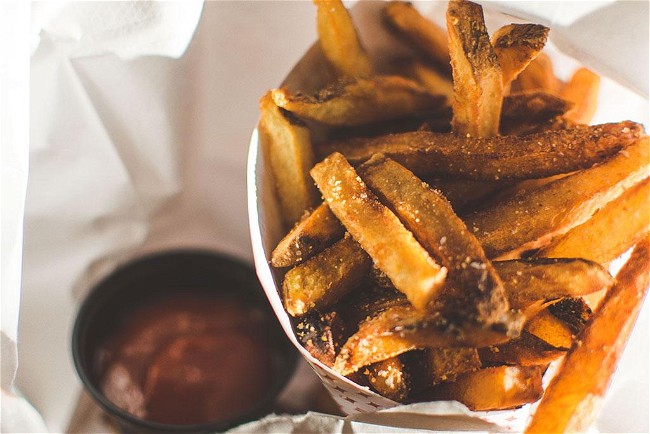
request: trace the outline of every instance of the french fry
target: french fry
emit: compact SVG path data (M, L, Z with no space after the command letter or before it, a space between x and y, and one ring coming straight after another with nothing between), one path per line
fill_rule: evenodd
M379 154L377 154L358 168L358 173L381 200L391 208L427 251L434 257L448 270L448 277L459 290L453 296L458 303L455 314L459 316L465 315L467 320L485 324L507 321L509 308L503 284L476 239L469 231L463 222L454 212L449 202L401 165Z
M574 122L585 124L589 124L596 111L598 102L598 96L600 85L600 76L585 68L579 68L573 75L569 81L562 89L560 96L574 104L573 108L563 116Z
M502 75L497 56L492 46L485 26L482 7L466 0L450 0L446 17L454 87L453 115L452 130L460 134L476 137L491 137L498 135L503 92Z
M502 410L519 407L525 404L537 401L543 393L542 384L542 374L544 369L539 366L499 366L486 368L464 374L455 381L438 385L426 394L427 398L442 400L456 400L464 404L472 411Z
M383 11L383 18L389 29L393 31L397 36L419 51L432 61L444 71L450 72L450 60L447 37L445 30L420 14L410 3L401 1L391 1L385 7Z
M371 265L371 260L362 250L357 247L357 243L349 236L344 238L314 257L291 269L286 273L283 283L283 302L288 313L293 316L300 316L315 308L322 309L329 306L358 286L365 277Z
M570 102L546 92L538 91L529 91L527 92L512 94L505 98L502 109L500 125L500 132L504 135L522 135L532 133L542 125L568 112L572 106Z
M626 189L647 177L650 163L650 144L647 137L643 137L603 163L552 182L532 191L516 195L510 199L464 217L465 222L473 231L489 258L502 257L502 259L515 257L522 251L544 247L549 244L554 237L562 235L574 227L585 222L599 209L618 196Z
M522 323L509 322L510 330L479 327L469 324L459 328L438 312L429 313L418 310L408 304L392 306L370 319L361 323L357 332L348 339L337 356L333 369L343 375L352 373L367 365L394 357L414 349L425 348L474 347L492 345L504 342L518 334Z
M482 367L477 348L430 348L424 352L430 364L429 370L430 372L426 385L436 384L447 381L455 381L458 376L464 373L474 371Z
M570 327L554 315L547 309L540 312L526 323L525 327L525 331L537 337L556 349L567 350L571 347L575 336Z
M364 373L368 379L371 388L383 396L398 402L402 402L407 398L413 387L406 363L402 361L401 357L397 356L378 362L372 364L365 369Z
M371 76L373 70L372 63L361 43L357 31L347 10L340 0L312 0L317 7L317 28L320 44L324 55L339 74L344 76L361 77Z
M470 210L472 205L488 197L490 197L496 192L508 186L510 182L488 181L475 181L463 179L435 178L425 180L433 189L440 192L451 204L457 215Z
M415 82L399 76L374 76L370 78L343 79L313 96L292 93L285 88L271 90L273 101L279 106L293 113L298 117L315 121L331 126L354 126L412 117L432 116L444 110L446 106L446 98L442 95L434 95Z
M647 235L650 231L650 209L647 202L650 197L650 177L626 191L619 197L609 203L583 224L574 228L537 253L537 257L583 257L599 263L607 263L617 258ZM617 224L624 221L626 224Z
M374 262L390 279L398 290L404 293L414 306L423 310L436 299L439 291L444 283L447 269L437 264L391 211L381 204L341 154L334 153L312 168L311 173L327 204L353 237L370 256Z
M528 91L539 90L558 95L562 86L562 82L555 76L551 59L544 53L540 53L518 76L513 85L520 91Z
M551 304L548 308L548 311L555 317L567 325L573 335L578 335L584 328L587 322L593 313L591 309L582 297L575 297L573 298L565 298L556 303ZM608 290L611 288L605 288Z
M511 24L502 27L495 32L492 37L492 43L494 51L498 58L502 73L502 82L504 87L509 85L516 77L541 51L545 46L550 28L536 24Z
M319 253L342 237L345 231L343 227L338 220L331 212L329 208L326 204L322 203L295 225L293 229L281 240L273 251L271 257L271 265L274 267L287 267L295 265Z
M341 319L341 315L335 311L329 311L322 314L316 311L312 311L308 314L299 320L295 328L297 338L312 356L327 366L332 366L334 362L336 355L347 338L348 334L345 322Z
M482 348L479 351L481 362L489 366L492 365L508 365L537 366L546 365L564 355L568 349L560 349L553 346L532 334L524 330L519 337L503 344Z
M577 297L610 288L613 284L614 280L607 270L597 263L577 258L553 259L540 259L529 260L494 261L492 264L503 281L507 292L511 307L515 309L525 309L535 302L570 297Z
M324 144L316 148L317 155L321 156L340 151L353 165L358 165L377 153L382 153L401 164L418 175L434 174L442 176L489 181L513 179L541 178L591 167L616 153L623 148L636 142L643 133L643 126L630 121L590 126L578 125L569 129L547 131L526 136L504 136L488 138L479 138L421 131L389 135L372 138L358 138Z
M650 285L650 238L645 238L635 248L630 258L616 276L617 282L607 294L598 309L593 315L565 358L556 375L552 380L526 429L526 433L571 432L586 432L593 421L639 312Z
M302 122L279 108L274 103L269 92L260 101L261 115L258 126L261 144L267 151L271 168L276 184L276 188L284 222L286 227L290 227L299 220L305 211L316 203L318 197L317 192L310 179L308 172L315 162L310 133Z

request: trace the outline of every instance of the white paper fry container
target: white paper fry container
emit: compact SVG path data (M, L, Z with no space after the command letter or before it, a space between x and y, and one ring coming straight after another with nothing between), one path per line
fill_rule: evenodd
M319 376L344 413L351 415L375 412L395 407L401 404L383 397L341 376L311 356L298 341L294 334L289 316L284 309L280 296L281 276L269 264L271 252L285 233L281 220L279 204L276 196L273 177L258 139L258 132L254 129L250 144L247 172L249 220L255 266L260 280L268 298L286 334ZM383 63L407 53L409 49L387 34L381 25L380 12L384 2L358 2L351 12L365 46L381 72ZM422 412L436 418L474 418L495 425L499 430L517 432L522 430L533 406L527 405L517 410L484 412L472 412L458 402L437 402L422 407ZM283 84L293 90L313 91L329 80L323 74L323 57L316 43L292 69ZM643 122L647 117L647 110L632 116L637 108L615 106L606 113L599 109L594 118L595 122L615 121L629 118ZM579 65L576 61L558 53L551 47L547 51L555 62L556 74L565 79ZM416 2L414 6L443 26L446 2ZM485 5L486 20L489 30L493 31L501 25L513 22L523 22L510 16L490 12ZM644 107L644 101L612 82L604 80L603 87L614 95L620 96L621 92L631 97L637 107Z

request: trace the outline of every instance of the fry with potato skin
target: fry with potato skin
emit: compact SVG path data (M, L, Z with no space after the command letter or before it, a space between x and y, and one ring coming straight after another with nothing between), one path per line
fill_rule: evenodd
M447 271L433 260L426 251L388 208L381 204L342 155L338 153L334 153L312 168L311 173L327 204L351 235L372 258L376 266L388 276L398 290L404 293L412 304L419 309L426 309L437 297L439 291L444 283Z
M533 366L539 366L548 364L564 355L568 349L559 349L549 344L543 340L524 330L518 338L499 345L487 347L479 349L480 358L483 363L487 365L510 365Z
M358 138L324 144L315 148L318 155L327 155L332 152L341 152L354 166L364 162L376 153L382 153L401 164L418 175L434 174L467 179L489 181L511 179L541 178L587 168L613 155L621 149L634 143L643 133L643 125L629 121L591 126L578 125L569 129L547 131L520 137L514 136L504 136L488 138L479 138L421 131L388 135L371 138Z
M579 68L573 75L569 81L562 89L560 96L574 104L573 108L563 116L576 123L589 124L596 111L598 103L598 95L600 87L600 76L586 68Z
M281 240L273 251L271 257L271 265L274 267L287 267L295 265L319 253L339 239L343 237L345 230L338 220L332 213L328 206L322 203L306 216L292 228L287 235Z
M371 260L350 236L344 238L314 257L288 271L284 277L283 286L283 302L288 313L293 316L300 316L315 308L321 309L329 306L358 286L365 277L371 265Z
M502 73L502 81L504 87L510 84L516 77L541 51L545 46L550 28L536 24L511 24L502 27L495 32L492 37L492 43L495 53L498 58Z
M435 94L444 95L450 103L453 99L454 92L452 80L448 77L443 75L436 69L428 64L416 59L410 59L403 62L403 67L406 71L407 76L415 80L432 93Z
M452 128L454 132L475 137L490 137L498 135L503 92L502 75L497 56L494 51L485 26L482 7L466 0L451 0L448 5L446 17L449 43L449 48L454 86L454 92Z
M464 221L473 232L485 250L488 257L505 259L517 257L520 252L546 246L556 237L566 233L572 228L587 221L595 211L617 197L624 191L646 177L650 163L650 145L647 137L643 137L608 160L601 164L565 177L528 192L524 192L504 201L465 216Z
M572 229L564 235L556 239L548 246L537 253L536 257L570 257L579 256L600 263L607 263L617 258L647 235L650 231L650 208L647 203L650 196L650 178L646 178L609 203L583 224ZM622 220L626 224L618 224ZM616 230L612 231L615 226Z
M586 432L594 419L622 352L628 339L650 285L650 238L645 238L635 248L631 256L616 277L618 281L608 293L569 352L552 380L526 429L526 433L571 432Z
M301 218L305 210L314 205L318 199L317 191L310 180L308 172L315 162L310 133L301 121L289 115L274 104L269 91L260 101L261 115L258 126L260 142L269 158L269 162L276 182L276 189L285 226L290 227Z
M555 95L559 94L563 84L554 74L552 60L544 53L540 53L518 76L512 86L520 91L526 91L541 90Z
M450 61L447 36L445 30L430 20L421 15L411 3L400 1L391 1L385 7L383 11L383 19L388 28L400 38L419 51L445 71L450 72Z
M314 96L310 96L298 93L294 94L285 88L271 90L273 101L279 106L293 113L298 117L315 121L331 126L353 126L411 117L434 115L444 110L446 106L446 97L433 94L414 81L398 76L374 76L369 78L343 79L324 89Z
M317 29L320 43L323 53L333 67L340 75L356 77L366 77L372 74L372 63L361 43L357 31L347 10L340 0L312 0L317 7Z
M378 153L358 168L358 172L375 194L395 212L427 251L448 269L448 278L459 290L455 296L468 321L486 324L507 321L509 308L503 283L487 258L477 240L469 231L462 220L456 215L448 201L438 193L431 189L406 168Z
M541 126L557 117L566 114L573 106L573 104L563 99L546 92L540 91L528 91L509 95L505 98L502 109L500 125L500 132L504 135L520 135L529 134L533 132Z

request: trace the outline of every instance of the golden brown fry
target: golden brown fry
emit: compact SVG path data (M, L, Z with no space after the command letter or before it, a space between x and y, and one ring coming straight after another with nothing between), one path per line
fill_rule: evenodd
M519 337L503 344L479 349L480 359L484 364L491 365L508 365L537 366L546 365L564 355L568 348L560 349L553 346L532 334L524 330Z
M446 71L450 71L450 60L448 46L447 35L445 30L430 20L422 16L410 3L401 1L391 1L385 7L383 13L384 17L384 21L387 25L396 35L404 40L411 46L418 50L428 58Z
M539 54L546 44L549 28L536 24L511 24L502 27L495 32L492 37L492 43L500 65L502 73L503 87L507 86Z
M451 296L457 304L455 312L459 317L465 316L466 320L486 324L490 324L507 321L509 308L504 287L498 275L486 257L481 246L462 221L454 212L448 201L438 193L431 189L411 172L396 162L386 158L380 154L377 154L358 168L358 172L379 198L391 208L427 251L448 269L448 278L459 290Z
M412 304L419 309L426 309L436 298L445 280L447 270L436 263L399 220L388 208L381 204L342 155L335 152L313 168L311 174L320 189L327 204L353 237L370 256L377 267L387 275L398 290L404 293Z
M432 93L445 96L450 103L453 99L453 82L449 77L442 74L434 67L418 59L409 59L405 60L400 60L400 68L406 76L416 81Z
M596 415L599 406L637 317L650 284L650 238L646 238L637 245L629 259L618 274L615 286L610 290L565 358L557 373L547 388L543 398L526 429L526 433L571 432L586 432Z
M371 259L358 246L356 242L350 237L346 237L316 256L293 268L286 273L283 283L283 302L288 313L293 316L300 316L315 308L321 309L329 306L337 301L343 296L358 286L367 274L371 265Z
M543 247L551 242L554 237L564 234L574 227L585 222L600 208L621 194L625 190L646 177L650 163L650 144L647 137L643 137L602 164L568 176L552 182L532 191L519 194L510 199L464 217L467 226L472 229L490 259L501 256L515 257L522 251Z
M503 281L507 291L511 307L515 309L525 309L535 302L568 297L576 297L588 294L611 287L615 281L607 270L597 263L578 258L562 259L540 259L529 260L494 261L492 264Z
M427 378L425 386L434 385L446 381L455 381L458 376L464 373L477 370L482 367L477 348L432 348L424 351L430 365L430 378Z
M440 384L432 389L426 396L433 399L442 400L456 400L464 404L472 411L502 410L519 407L525 404L537 401L543 395L542 382L543 367L537 366L499 366L482 369L464 374L454 382Z
M353 126L411 117L433 115L444 110L446 103L445 96L432 94L415 82L399 76L374 76L370 78L344 79L312 96L292 93L285 88L272 90L273 101L279 106L293 113L299 117L316 121L332 126Z
M361 43L357 31L347 10L340 0L312 0L317 7L317 28L319 39L324 55L340 75L356 77L365 77L372 75L372 63Z
M535 255L539 257L575 257L579 256L600 263L606 263L614 260L643 238L650 232L650 207L648 203L650 196L650 177L627 190L619 197L609 203L583 224L576 227L554 241Z
M613 155L621 149L635 142L643 133L643 125L629 121L592 126L578 125L569 129L547 131L526 136L504 136L488 138L478 138L422 131L389 135L372 138L358 138L321 145L316 150L319 155L327 155L332 152L340 152L353 164L360 164L376 153L382 153L419 175L433 174L477 180L487 180L540 178L590 167Z
M509 182L487 181L475 181L463 179L447 179L433 178L425 180L433 189L440 192L451 204L457 214L468 211L473 204L481 201L481 200L492 196L492 194L508 186Z
M296 335L301 343L313 357L328 366L332 366L334 362L336 355L348 337L346 325L338 312L332 311L322 314L316 311L311 311L297 323L295 329Z
M540 53L519 75L515 81L516 88L521 91L541 90L555 95L559 94L562 84L560 80L555 75L553 71L553 65L551 59L544 53Z
M397 356L378 362L372 364L365 369L364 372L372 389L383 396L398 402L404 401L411 392L413 386L408 365L403 362L401 357Z
M347 340L337 357L333 369L343 375L354 372L367 365L393 357L417 348L454 347L474 347L499 344L518 334L521 323L510 323L511 330L497 330L467 325L460 328L437 312L429 313L417 310L410 304L392 306L359 326L359 330Z
M571 109L572 103L546 92L538 91L527 91L529 92L518 93L510 95L504 99L500 124L500 132L504 135L520 135L529 134L533 132L541 126L566 113Z
M277 107L273 101L269 92L260 101L261 116L258 127L261 146L265 149L274 177L282 214L286 227L290 227L299 220L305 211L314 205L318 197L317 191L310 179L308 172L315 162L310 133L302 122Z
M484 21L482 7L466 0L453 0L449 2L446 17L455 96L453 104L453 114L452 128L456 133L478 137L491 137L498 135L503 92L502 75L498 60L489 39Z
M573 335L578 335L584 328L587 322L593 313L591 309L582 297L575 297L573 298L566 298L552 304L548 307L548 311L566 325Z
M574 335L570 327L554 315L547 309L541 311L527 322L525 326L525 331L537 337L556 349L567 350L573 345Z
M274 267L287 267L295 265L319 253L334 242L342 237L345 231L343 227L332 213L327 205L321 203L318 207L306 216L298 223L294 227L278 244L272 253L271 258L271 265Z
M567 84L563 88L560 94L561 97L574 104L574 107L568 112L564 116L575 123L589 124L596 111L598 102L598 96L600 85L600 76L585 68L580 68L574 74Z

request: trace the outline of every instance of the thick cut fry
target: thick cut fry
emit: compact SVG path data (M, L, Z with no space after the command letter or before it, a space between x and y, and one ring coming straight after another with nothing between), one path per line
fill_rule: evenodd
M637 245L629 259L618 274L615 286L610 290L565 358L557 373L547 388L544 396L526 429L526 433L572 432L586 432L594 419L622 352L628 339L650 285L650 238L646 238Z
M578 258L562 259L540 259L529 260L493 261L494 267L504 283L506 288L511 307L515 309L524 309L536 302L568 297L578 297L612 287L614 280L607 270L597 263Z
M412 304L419 309L424 309L435 300L445 280L447 270L436 263L399 220L388 208L381 204L341 154L334 153L313 168L311 173L331 210L347 229L352 236L370 256L377 267L387 275L397 289L404 293Z
M465 316L466 320L486 324L506 321L509 308L504 287L499 277L486 257L479 243L456 214L447 200L398 163L377 154L357 169L359 174L382 201L390 207L429 253L448 269L448 278L458 288L458 292L453 295L456 315L460 317Z
M315 308L321 309L329 306L358 286L369 271L371 260L357 245L351 237L346 237L316 256L293 268L286 273L283 283L283 299L286 311L293 316L300 316Z
M296 335L303 346L315 358L327 366L332 366L334 362L336 355L347 338L347 332L346 325L338 312L332 311L322 314L316 311L312 311L300 320L295 328Z
M582 297L576 297L574 298L565 298L556 303L551 304L548 308L548 311L555 317L567 325L567 326L573 335L578 335L584 328L592 314L592 310Z
M575 257L579 256L600 263L607 263L617 258L647 235L650 231L650 177L624 192L624 193L601 209L590 219L555 240L548 246L535 255L541 257Z
M453 0L449 2L446 17L455 96L453 104L453 114L452 128L456 133L478 137L490 137L498 134L503 92L502 75L498 60L489 39L484 21L482 7L466 0Z
M537 337L556 349L567 350L571 347L575 336L570 327L554 315L547 309L540 312L526 323L525 327L525 331Z
M446 381L455 381L458 376L464 373L474 371L482 367L477 348L432 348L424 351L430 364L429 369L430 373L427 379L425 386L437 384Z
M360 164L376 153L382 153L419 175L433 174L477 180L487 180L540 178L590 167L635 142L643 133L643 126L630 121L592 126L577 125L573 128L539 133L521 137L507 136L488 138L477 138L423 131L388 135L374 138L359 138L322 145L316 149L319 155L327 155L332 152L340 152L353 164Z
M363 77L372 75L372 63L361 43L357 31L347 10L340 0L313 0L317 8L317 29L320 43L323 53L335 70L341 75L356 77Z
M508 365L537 366L546 365L564 355L568 348L564 349L557 348L549 344L543 340L523 330L521 334L517 339L498 345L479 349L480 358L482 362L487 365Z
M365 369L364 373L367 377L371 388L383 396L398 402L404 401L408 396L413 388L412 379L409 370L409 366L404 362L400 355L372 364ZM410 353L406 353L401 356L403 356Z
M492 37L492 43L495 52L498 58L502 73L502 78L503 86L507 86L536 57L545 46L550 28L536 24L511 24L502 27L495 32Z
M562 84L560 80L555 75L553 71L553 65L551 60L545 53L540 53L535 59L531 61L527 67L520 73L515 82L517 89L521 91L541 90L555 95L559 94Z
M594 167L568 176L552 182L532 191L519 194L510 199L464 217L467 226L471 228L490 258L502 256L515 257L522 251L543 247L549 244L553 238L588 220L595 211L617 197L628 188L647 177L650 163L650 144L647 136L626 148L604 163Z
M281 208L286 227L290 227L301 218L305 210L313 206L318 198L317 191L310 180L308 172L315 162L310 133L303 123L277 107L271 98L271 94L267 93L260 101L261 118L258 126L261 144L269 158L269 162L276 182L276 187Z
M450 61L447 37L445 30L420 14L410 3L401 1L392 1L385 6L383 13L384 21L393 32L423 54L437 65L446 71L450 71Z
M271 265L275 267L287 267L295 265L319 253L343 236L345 230L338 220L332 213L327 205L322 203L319 206L301 220L278 244L272 253L271 260Z
M598 96L600 85L600 76L585 68L580 68L574 74L568 83L562 89L560 96L574 104L573 108L569 112L565 114L566 118L577 123L589 124L596 111L598 102Z
M440 384L425 395L429 398L440 400L456 400L464 404L472 411L502 410L519 407L525 404L537 401L543 395L542 382L543 367L537 366L501 366L482 369L464 374L454 382Z
M347 79L342 80L312 96L292 93L285 88L271 90L273 101L279 106L293 113L299 117L316 121L332 126L353 126L411 117L435 115L446 108L446 98L442 95L434 95L415 82L399 76L374 76L370 78Z
M393 357L417 348L464 347L476 347L501 343L518 334L522 324L514 321L509 322L510 330L497 330L469 325L460 328L450 322L438 312L428 313L416 310L413 306L406 304L391 307L361 324L358 331L347 340L338 355L333 369L343 375L354 372L367 365Z
M487 181L475 181L463 179L444 179L434 178L425 180L432 188L441 193L451 204L457 215L466 211L474 204L481 201L486 198L491 196L496 192L508 186L509 182Z
M406 66L408 76L415 80L432 93L435 94L444 95L450 103L453 99L454 92L453 89L453 83L449 77L443 75L435 68L417 59L411 59Z
M501 115L500 132L504 135L519 135L528 134L557 117L566 113L573 106L570 102L542 91L528 91L528 92L513 94L505 98Z

